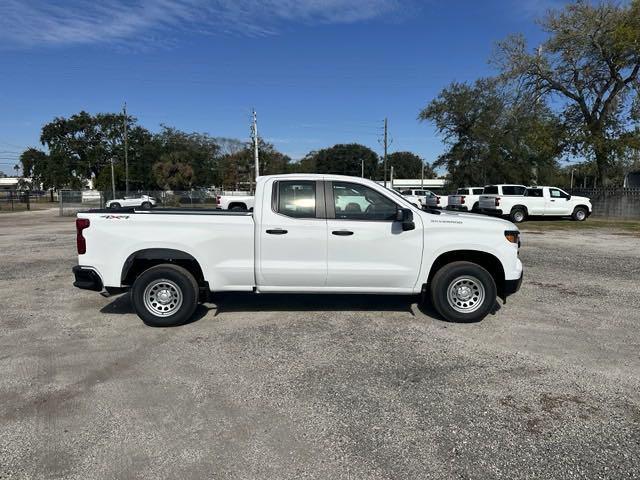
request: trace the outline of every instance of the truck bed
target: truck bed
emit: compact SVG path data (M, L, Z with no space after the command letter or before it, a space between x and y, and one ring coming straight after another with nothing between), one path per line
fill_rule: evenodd
M78 219L88 219L91 223L83 232L86 242L86 254L80 255L79 264L95 267L102 277L104 287L120 287L123 283L123 266L135 255L145 251L162 249L182 252L200 260L204 278L210 282L212 288L234 290L251 290L255 284L254 265L254 221L252 212L223 211L211 209L157 208L146 210L133 207L129 208L91 210L78 213Z
M114 209L110 208L100 209L92 209L78 212L84 214L165 214L188 215L192 214L199 215L216 215L239 216L252 216L252 212L248 211L233 211L210 208L173 208L159 207L148 210L142 209L138 207L124 207L122 208Z

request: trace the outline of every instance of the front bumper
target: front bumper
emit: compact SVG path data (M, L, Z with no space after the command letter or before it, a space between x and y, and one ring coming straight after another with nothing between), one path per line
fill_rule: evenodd
M95 270L77 265L72 268L72 271L75 277L73 284L77 288L99 292L103 290L103 283L101 278Z
M503 295L503 299L515 293L520 289L523 279L523 272L518 279L512 280L505 280L504 282Z

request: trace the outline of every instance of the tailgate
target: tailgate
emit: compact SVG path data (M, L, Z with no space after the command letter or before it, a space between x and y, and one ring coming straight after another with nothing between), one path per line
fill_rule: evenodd
M460 195L451 195L453 196L449 196L449 200L448 204L452 206L458 206L462 204L461 200L462 196Z
M494 209L495 207L495 202L496 196L494 195L482 195L481 197L480 195L479 206L481 208L490 209Z

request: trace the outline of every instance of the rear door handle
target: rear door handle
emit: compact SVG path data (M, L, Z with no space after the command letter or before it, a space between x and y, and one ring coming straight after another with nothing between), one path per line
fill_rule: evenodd
M340 230L336 231L332 231L332 234L338 236L349 236L354 234L354 232L346 230Z
M278 235L283 235L288 233L288 231L283 229L269 229L265 231L267 234Z

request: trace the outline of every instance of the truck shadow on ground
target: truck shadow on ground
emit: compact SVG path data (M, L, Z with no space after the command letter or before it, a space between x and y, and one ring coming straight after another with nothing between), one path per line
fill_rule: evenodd
M421 303L419 296L403 295L379 295L333 294L314 295L308 294L267 294L233 293L229 292L213 294L207 303L199 305L194 315L189 323L197 322L208 315L217 316L225 313L250 312L312 312L316 311L347 312L390 312L407 313L415 317L417 312L436 320L445 321L428 302ZM124 294L116 297L108 304L101 308L100 312L106 314L136 314L128 294Z

